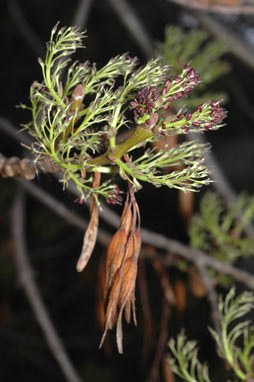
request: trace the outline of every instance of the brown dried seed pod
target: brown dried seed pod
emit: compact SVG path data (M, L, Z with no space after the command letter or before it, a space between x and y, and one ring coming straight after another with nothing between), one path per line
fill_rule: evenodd
M121 355L123 352L123 342L122 325L122 320L123 306L121 310L120 310L117 322L116 337L117 344L118 350L118 351Z
M84 237L82 250L76 266L77 271L80 272L84 269L88 262L90 258L95 245L97 236L98 228L98 222L99 218L98 209L96 203L94 203L92 210L91 217Z
M125 319L127 323L130 323L131 317L131 313L132 311L133 320L136 327L137 325L136 315L135 306L135 287L131 295L126 304L124 309L124 313Z
M135 288L132 293L131 300L131 304L132 310L133 320L136 327L137 325L136 313L135 300Z
M139 256L142 242L141 239L141 235L140 231L137 231L137 229L134 233L133 238L134 236L134 247L133 254L132 256L137 260Z
M105 327L109 326L108 327L108 329L112 329L116 322L117 312L121 289L121 271L119 270L115 278L111 289L109 293L108 303L107 306L105 314Z
M122 338L123 338L122 333L122 314L125 307L129 300L131 300L133 292L135 287L137 271L137 263L135 259L129 258L124 264L123 271L121 287L120 295L119 299L120 309L117 322L117 326L116 335L117 345L119 353L123 353Z
M135 287L137 272L137 263L136 259L130 258L124 263L122 274L121 287L119 304L120 306L121 307L126 304L132 293Z
M121 273L120 269L119 269L115 278L111 289L109 293L108 303L107 306L105 316L105 327L101 340L99 347L100 349L103 344L106 335L108 330L113 328L116 322L117 313L117 309L119 298L121 287Z
M125 248L127 240L127 236L125 230L121 227L114 235L109 245L107 250L106 269L105 285L104 296L106 296L108 291L110 288L112 284L113 279L116 273L120 267L124 258L125 252Z
M126 201L125 205L121 218L120 223L120 227L122 227L124 228L127 235L129 235L131 227L133 220L133 218L131 208L131 203L127 202Z
M122 265L123 267L124 265L124 263L133 256L134 246L134 237L133 233L131 233L128 238L125 248L125 252L124 261Z
M98 229L99 216L98 209L95 196L93 195L92 194L92 199L90 207L90 221L89 223L84 237L82 251L77 263L76 269L80 272L84 269L88 262L90 258L96 242ZM93 185L94 189L100 185L100 177L101 177L100 173L96 172L94 172L94 176Z
M131 315L131 299L129 299L126 304L124 309L124 313L125 319L128 324L130 323Z

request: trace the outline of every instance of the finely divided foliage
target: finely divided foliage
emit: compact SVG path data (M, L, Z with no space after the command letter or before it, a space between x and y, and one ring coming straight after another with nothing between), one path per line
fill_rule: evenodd
M86 34L75 27L59 28L57 24L52 31L45 59L38 59L42 68L43 82L33 82L30 95L31 107L22 106L31 109L32 121L25 126L36 141L32 147L34 153L51 158L63 171L63 185L67 186L70 179L74 182L80 193L80 199L83 200L91 194L95 194L96 200L101 196L112 201L112 192L116 186L112 182L112 177L105 175L101 184L97 188L92 187L92 172L96 171L106 174L119 172L121 176L131 182L136 189L141 187L140 181L150 182L158 186L164 185L185 190L198 190L201 185L209 183L208 172L202 160L208 147L198 144L180 144L172 151L166 153L148 150L138 159L125 161L124 155L132 151L139 145L154 140L159 140L165 135L185 134L191 131L213 130L222 126L225 112L220 106L220 101L208 101L198 106L194 112L180 110L175 116L170 113L174 101L186 97L190 91L200 84L199 75L187 64L179 75L170 78L170 66L160 64L159 59L152 59L144 66L137 69L137 58L131 58L126 54L112 58L102 69L97 69L95 64L75 62L71 65L69 56L82 46L82 41ZM133 127L127 140L119 144L119 135L124 129ZM165 166L174 168L172 173L163 175L161 171ZM176 170L175 161L182 165Z
M150 148L133 152L137 147L144 146L149 142L161 140L166 135L186 134L190 131L200 132L208 130L215 130L222 126L226 113L220 105L220 101L209 100L197 106L193 112L182 109L174 113L174 102L187 97L190 92L200 84L199 74L189 65L185 65L181 72L170 78L170 66L161 64L160 59L152 59L143 67L137 68L137 58L131 58L126 54L112 58L102 69L97 69L95 64L75 62L71 65L69 56L83 46L82 41L85 36L77 27L60 28L56 25L52 31L45 59L38 59L42 69L43 81L32 83L30 95L31 107L22 106L31 110L33 120L25 126L36 142L29 148L38 156L47 158L63 172L62 184L67 187L69 181L73 181L80 193L79 203L83 203L91 195L90 220L85 234L81 255L77 264L77 270L82 271L88 262L96 242L99 219L98 209L99 197L104 197L108 203L114 204L122 202L122 192L113 181L115 174L119 174L125 181L128 189L124 208L119 228L108 247L105 273L104 300L105 309L103 342L107 331L117 325L117 344L119 353L123 353L122 336L122 314L129 323L132 316L136 325L135 304L135 286L137 271L137 265L141 244L139 208L133 194L142 187L141 182L148 182L158 187L163 185L185 191L197 191L201 186L210 183L208 170L204 163L204 157L208 149L207 145L192 142L179 144L169 150L157 151ZM121 137L128 132L127 139Z
M254 220L254 197L244 194L239 196L235 204L226 210L217 194L210 192L206 192L203 197L200 204L200 214L193 217L190 224L189 230L191 246L204 251L224 262L231 263L235 262L240 257L247 257L253 254L254 242L254 238L245 233L244 229L248 224L252 224ZM223 282L220 277L220 284Z
M240 381L249 382L253 381L254 375L254 326L247 321L239 322L238 320L254 309L254 295L250 292L245 292L237 296L233 287L224 299L220 298L219 305L219 309L221 328L221 332L217 333L213 329L209 329L216 342L218 353L226 362L230 371L236 378L234 381ZM187 340L185 335L181 332L176 341L172 339L168 342L172 355L170 362L173 372L179 377L181 381L192 382L211 382L209 375L207 366L201 364L197 357L197 349L196 342Z

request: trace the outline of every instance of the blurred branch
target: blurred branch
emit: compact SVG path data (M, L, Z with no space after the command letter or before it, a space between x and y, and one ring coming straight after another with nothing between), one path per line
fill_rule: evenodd
M175 240L169 239L164 236L145 229L141 230L143 242L176 254L195 264L198 261L203 262L204 266L210 267L224 274L234 277L236 281L240 282L252 289L254 288L254 276L229 264L221 262L211 257L207 254L201 251L196 250L181 243ZM102 204L102 209L100 212L100 217L109 224L115 228L118 228L120 220L118 215L103 203ZM13 126L11 123L4 127L8 127L5 131L7 134L10 130L10 135L17 139L17 136L13 132ZM77 190L70 182L68 190L77 195ZM167 257L163 258L164 264L171 263L170 258ZM1 126L1 118L0 120L0 128ZM216 172L218 176L218 169L216 171ZM213 165L210 161L211 166Z
M235 278L235 280L245 285L251 289L254 289L254 276L247 272L233 266L227 263L224 263L210 256L204 252L199 250L194 249L179 242L173 239L169 239L164 236L145 229L141 230L143 244L146 243L165 250L171 253L159 258L166 265L172 266L172 262L171 255L172 253L180 256L196 265L201 264L204 266L212 268L218 272L224 274L229 275Z
M154 51L153 47L151 43L151 38L145 28L141 20L136 13L133 7L125 0L107 0L108 2L115 11L122 22L127 28L130 33L139 46L145 54L148 59L153 55Z
M28 258L27 250L25 240L25 230L24 207L24 193L19 189L16 199L14 203L11 218L11 224L14 243L14 258L20 282L24 289L39 324L40 325L52 354L58 363L65 377L68 382L80 382L81 380L73 366L71 361L65 350L63 343L58 335L45 306L43 302L38 288L34 280L34 272Z
M57 199L42 189L32 182L28 182L22 179L16 181L30 194L53 211L55 213L60 216L64 219L69 223L84 231L88 224L86 220L67 207ZM111 240L111 236L104 230L100 229L98 233L98 241L103 245L107 246Z
M31 145L31 144L33 141L31 137L26 133L25 132L21 132L11 121L1 116L0 117L0 130L9 136L10 136L16 141L19 143L21 143L21 142L26 145Z
M18 0L7 0L6 2L9 12L10 15L14 23L20 34L34 52L36 56L43 57L45 53L45 49L39 38L35 32L30 26L26 19L24 14L19 4Z
M226 43L228 48L230 52L247 65L254 70L254 56L253 49L249 46L240 38L232 31L231 31L220 22L216 20L212 17L208 15L202 14L200 12L192 11L191 13L209 32L209 33L217 38L219 38Z
M204 13L196 10L190 5L194 3L187 0L167 0L179 4L184 8L204 26L209 32L213 36L220 39L225 42L230 52L254 70L254 57L253 50L240 38L232 31L223 25L223 23ZM211 9L213 5L209 5L209 9ZM252 13L254 10L254 6L252 6ZM248 10L247 14L251 13Z
M254 6L250 5L231 5L213 4L205 3L199 0L167 0L170 2L183 6L187 8L198 10L198 11L213 12L225 14L245 14L249 15L250 14L254 14Z
M35 178L37 174L41 171L47 173L57 172L61 171L60 167L59 167L47 157L42 157L41 159L35 160L28 158L24 158L22 159L18 157L14 156L6 158L0 153L0 175L5 178L10 177L19 177L23 178L27 180L31 180Z
M214 326L214 328L218 334L221 332L220 325L220 318L218 308L218 300L217 295L213 281L205 266L197 261L196 263L200 276L201 277L206 289L208 297L208 300L210 304L211 310L211 315Z
M86 25L89 15L93 0L79 0L79 2L76 10L73 17L72 25L77 26L81 27L79 28L84 28L85 24Z
M254 276L247 272L237 268L227 263L224 263L216 259L201 251L192 248L172 239L169 239L162 235L145 229L141 229L142 241L144 243L149 244L157 248L165 249L168 252L176 254L195 264L199 263L212 268L221 273L229 275L235 278L235 280L247 286L251 289L254 288ZM102 209L100 212L100 217L106 222L115 228L119 227L120 217L103 203L101 203ZM160 260L171 265L172 261L170 259L168 255ZM76 189L70 184L68 190L77 195L78 195Z

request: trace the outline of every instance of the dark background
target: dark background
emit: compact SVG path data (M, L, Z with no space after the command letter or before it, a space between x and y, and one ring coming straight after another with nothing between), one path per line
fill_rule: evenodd
M101 333L96 322L96 286L98 282L97 273L99 259L104 249L98 244L86 271L81 274L76 273L75 266L82 242L82 232L67 223L31 197L26 197L26 230L29 253L35 272L35 276L45 303L73 361L84 381L144 381L148 376L155 350L152 346L146 365L141 364L143 339L142 310L137 296L138 327L124 325L124 356L117 355L113 330L111 337L111 347L107 354L98 348ZM16 190L16 181L0 178L0 377L1 381L25 380L30 381L60 381L64 380L49 350L31 309L20 286L12 260L13 246L10 230L9 216ZM22 34L22 20L20 14L15 21L16 1L0 1L0 36L1 42L0 81L1 87L0 116L6 118L18 128L20 124L29 122L29 113L14 106L22 102L27 104L31 82L42 79L37 59L40 54L43 58L45 42L49 39L50 31L59 19L61 25L71 25L78 5L77 1L22 0L18 4L28 24L39 40L32 48ZM227 108L229 112L226 126L206 137L212 144L213 151L227 177L236 191L254 192L253 171L254 159L253 134L253 70L229 53L225 56L231 66L229 74L215 83L213 89L221 89L228 94ZM146 55L130 34L107 1L94 0L85 28L89 37L85 40L86 49L81 51L81 59L99 63L98 67L104 64L113 56L126 52L139 57L141 63L146 62ZM142 226L185 242L187 235L177 209L177 192L146 186L137 196L141 208ZM187 290L188 304L184 313L180 316L172 312L169 324L169 335L174 336L184 325L191 338L199 339L203 350L201 356L208 358L214 375L222 368L214 356L215 350L206 330L209 320L209 307L205 299L196 299ZM197 21L177 6L162 0L129 1L149 33L153 45L163 40L166 24L181 25L187 29L192 25L198 25ZM149 262L146 267L150 301L154 323L154 347L159 328L162 296L159 282ZM63 201L70 208L87 218L88 210L73 203L75 197L65 192L52 176L40 175L37 180L38 184ZM253 20L250 16L215 16L237 34L253 50L252 42L245 39L246 35L252 36ZM0 123L0 150L5 156L26 155L18 142L2 129ZM185 275L173 270L171 276L173 281L179 278L185 282ZM104 226L111 232L113 228Z

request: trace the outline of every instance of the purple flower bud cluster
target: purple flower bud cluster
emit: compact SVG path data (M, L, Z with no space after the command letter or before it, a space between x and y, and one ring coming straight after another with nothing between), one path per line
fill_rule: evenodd
M218 101L214 100L212 101L208 100L203 104L198 105L193 113L179 113L174 120L171 120L171 123L176 123L183 120L183 124L181 127L182 130L187 133L191 128L197 128L207 130L215 129L221 126L222 123L228 112L219 105L223 100Z
M141 118L145 115L143 114L147 114L151 115L154 112L155 104L154 102L158 99L159 95L158 91L153 87L144 87L138 91L136 96L134 100L130 102L131 107L135 108L134 113L136 118Z
M170 102L184 97L196 87L200 84L200 76L190 65L185 65L183 70L181 74L175 77L171 80L168 79L165 83L163 88L160 95Z
M195 117L195 122L192 122L192 126L196 127L200 127L202 124L202 127L206 130L217 128L223 123L223 121L227 115L227 111L219 105L224 100L215 101L217 100L211 100L213 101L207 100L204 104L200 105L197 106L196 110L193 114L194 119Z
M112 191L109 192L109 196L106 200L107 203L112 205L121 204L122 202L122 197L120 195L121 192L117 184L113 184L113 188Z

